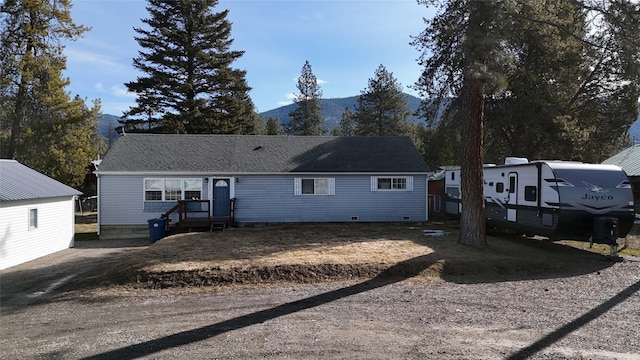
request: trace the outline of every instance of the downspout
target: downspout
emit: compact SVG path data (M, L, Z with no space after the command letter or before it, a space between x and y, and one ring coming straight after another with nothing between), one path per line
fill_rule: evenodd
M429 179L429 175L425 176L426 181L425 182L426 193L425 194L425 207L426 221L429 221ZM434 202L435 204L435 200L434 198Z
M541 161L536 163L537 171L537 216L541 218L541 201L542 187L541 189L542 180L541 169L542 165Z
M97 197L96 202L97 212L97 235L100 236L101 225L100 224L101 217L100 214L101 210L100 203L101 196L100 185L100 175L96 173L97 179Z

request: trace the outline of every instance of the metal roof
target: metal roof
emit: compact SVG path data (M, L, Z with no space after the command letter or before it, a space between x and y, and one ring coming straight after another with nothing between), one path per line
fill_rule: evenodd
M29 199L47 198L80 195L82 193L45 175L38 172L14 160L0 159L0 201L24 200Z
M96 173L101 174L112 172L170 172L183 173L187 172L252 173L327 172L402 172L427 173L429 169L413 144L408 137L358 137L223 135L133 134L127 134L116 141L103 159Z
M620 167L626 172L628 176L640 176L640 146L633 146L626 149L603 161L603 164L611 164L616 165Z

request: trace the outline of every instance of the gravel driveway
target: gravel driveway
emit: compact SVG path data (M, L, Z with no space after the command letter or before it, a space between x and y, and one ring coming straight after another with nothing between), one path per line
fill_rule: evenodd
M100 289L91 291L65 292L65 283L100 269L124 254L142 248L146 242L140 241L132 247L113 242L111 247L93 248L85 244L25 265L0 272L2 299L0 306L0 359L74 359L81 358L114 359L152 358L229 359L247 358L300 359L521 359L640 359L640 260L632 258L606 267L599 271L578 276L504 282L460 283L404 279L313 285L296 285L255 288L214 288L155 290Z

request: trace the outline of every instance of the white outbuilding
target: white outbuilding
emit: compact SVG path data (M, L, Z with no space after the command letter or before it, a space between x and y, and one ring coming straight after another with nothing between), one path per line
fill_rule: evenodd
M0 159L0 270L4 269L62 250L73 247L75 231L75 198L82 193L76 190L13 160Z

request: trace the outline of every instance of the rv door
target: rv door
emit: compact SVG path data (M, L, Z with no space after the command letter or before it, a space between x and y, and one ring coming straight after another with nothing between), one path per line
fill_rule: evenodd
M508 174L509 180L509 184L507 200L506 206L507 208L507 221L515 222L517 217L517 205L518 193L517 189L518 185L518 174L515 172L511 172Z

